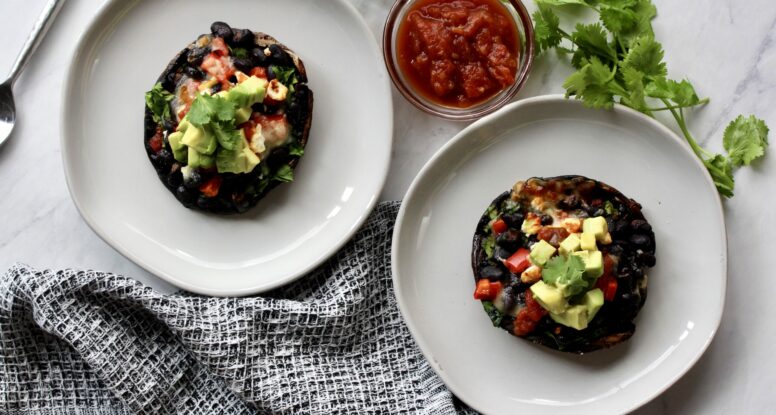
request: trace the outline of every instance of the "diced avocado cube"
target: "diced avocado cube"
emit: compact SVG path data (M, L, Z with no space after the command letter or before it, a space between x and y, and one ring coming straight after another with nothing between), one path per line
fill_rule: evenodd
M215 162L215 156L200 153L192 148L188 148L188 166L195 168L209 168L214 166Z
M594 234L587 232L582 232L580 239L580 246L582 250L593 251L597 250L596 239Z
M249 120L252 113L252 108L250 107L241 107L243 108L238 108L235 112L235 125L239 125Z
M176 131L183 132L185 132L190 125L190 123L187 118L188 117L184 117L180 122L177 127Z
M587 307L583 305L574 305L559 313L550 312L550 317L556 322L565 326L580 330L586 329L589 321L589 316Z
M262 102L264 99L268 82L261 78L255 76L251 76L228 91L226 99L235 104L240 108L249 107L255 103Z
M532 246L531 251L529 256L532 263L539 266L544 266L546 263L552 256L556 252L556 248L544 240L540 240L540 241Z
M217 141L214 135L205 129L199 128L191 124L186 130L181 140L181 142L192 149L196 150L198 153L210 155L215 152L217 145Z
M573 253L573 255L579 256L583 261L585 265L585 276L589 279L593 279L597 278L601 276L603 272L603 266L602 253L599 251L578 251Z
M599 216L592 218L588 218L583 221L583 233L592 233L597 240L602 240L608 231L608 226L606 221L604 217Z
M568 303L562 294L560 290L545 283L545 282L541 280L530 286L531 291L535 300L544 308L552 313L561 313L568 307Z
M531 216L525 218L521 226L521 232L527 235L536 234L541 228L540 218Z
M181 141L184 133L180 131L176 131L168 136L168 141L172 150L174 158L178 161L182 163L187 162L187 148Z
M223 148L220 148L216 156L216 165L219 173L249 173L260 163L260 159L251 149L244 145L240 150L227 150Z
M604 296L602 290L597 288L586 292L582 300L582 304L587 308L587 313L588 323L593 319L602 306L604 301Z
M571 253L580 250L581 244L580 238L575 234L571 234L561 242L559 246L559 253L562 255L567 256Z

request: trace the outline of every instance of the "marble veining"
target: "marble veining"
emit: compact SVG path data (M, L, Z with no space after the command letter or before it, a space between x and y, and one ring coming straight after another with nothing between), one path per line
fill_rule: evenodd
M131 276L166 292L175 289L139 268L104 243L81 219L67 192L59 149L59 118L64 67L78 38L103 0L69 1L16 86L19 122L12 138L0 151L0 270L17 261L43 268L88 268L111 271ZM638 410L638 414L685 414L772 413L775 400L771 389L776 380L776 360L771 349L776 328L773 278L771 227L776 221L776 211L770 208L776 201L776 155L772 154L737 174L736 196L725 203L730 258L726 309L720 329L706 354L687 375L655 400ZM776 129L776 42L776 10L771 1L698 0L684 1L655 0L660 15L654 22L656 35L664 46L670 76L691 79L701 96L711 96L711 103L689 114L689 125L699 142L718 152L725 125L737 115L755 113ZM405 102L394 89L395 135L390 174L381 199L400 199L418 171L433 153L467 124L444 121L427 116ZM46 0L4 0L0 5L0 32L4 41L4 52L0 57L0 74L8 71L16 54ZM569 65L552 54L537 58L533 74L518 98L562 92L561 83L570 72ZM382 25L392 1L388 0L349 0L364 17L379 43L382 36ZM691 244L693 235L675 235Z

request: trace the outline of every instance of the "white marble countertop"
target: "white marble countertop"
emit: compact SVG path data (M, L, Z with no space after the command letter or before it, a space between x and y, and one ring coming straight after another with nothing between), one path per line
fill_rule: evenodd
M89 268L125 274L168 292L174 289L120 255L93 233L81 218L69 196L64 179L59 146L59 118L64 67L74 49L74 43L104 0L69 0L16 86L17 108L21 117L11 140L0 151L0 270L18 261L40 268ZM724 203L730 254L726 308L719 332L705 355L691 371L666 392L636 412L642 414L683 413L688 414L771 413L776 400L771 389L776 380L776 357L772 352L776 321L774 273L767 266L775 244L770 241L768 225L776 223L776 210L769 208L776 200L776 155L770 154L763 160L737 174L737 196ZM723 127L738 114L755 113L776 129L776 9L769 0L696 0L683 2L654 0L660 13L654 24L657 38L663 43L671 77L691 79L700 95L712 97L710 104L690 115L690 127L698 139L712 149L720 150ZM413 108L394 91L395 125L394 151L390 174L381 199L401 199L413 177L438 148L466 125L436 119ZM4 0L0 5L0 32L5 42L0 59L0 74L6 73L46 0ZM571 69L553 57L542 57L537 61L530 79L519 97L562 92L561 83ZM382 26L392 0L351 0L364 16L377 37L381 36ZM692 235L686 235L688 245L692 243Z

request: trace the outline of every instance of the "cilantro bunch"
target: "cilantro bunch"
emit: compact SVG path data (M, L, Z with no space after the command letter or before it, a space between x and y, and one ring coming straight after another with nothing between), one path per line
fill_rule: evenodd
M195 98L187 115L189 122L199 128L208 128L215 136L220 146L228 150L236 150L242 138L235 123L235 113L237 109L237 105L222 97L216 95L200 94Z
M701 159L708 170L720 194L732 198L734 189L733 168L747 165L764 154L767 144L768 128L763 121L753 116L739 116L728 125L724 132L723 146L727 154L713 153L700 146L688 130L685 115L686 110L709 102L708 98L699 98L692 84L686 80L677 81L668 78L662 45L655 40L651 22L656 15L656 9L650 0L535 0L539 9L534 13L536 47L539 52L554 49L561 54L571 56L571 63L576 70L563 84L567 97L573 96L591 108L610 108L617 102L650 116L659 111L669 111L695 154ZM562 29L554 8L567 5L578 5L592 10L599 15L599 21L591 24L577 24L571 34Z

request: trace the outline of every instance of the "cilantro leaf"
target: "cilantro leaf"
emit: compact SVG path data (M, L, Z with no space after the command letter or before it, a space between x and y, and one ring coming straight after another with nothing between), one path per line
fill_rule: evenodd
M614 76L614 72L597 58L593 56L590 61L587 63L578 71L569 76L562 86L566 89L566 97L574 95L576 99L581 99L586 106L594 108L611 108L614 103L614 95L616 88L612 83Z
M668 99L680 106L692 106L698 104L700 101L692 85L686 79L679 82L661 77L657 77L654 81L647 85L645 91L648 96L656 98Z
M197 127L201 127L206 124L219 121L229 121L234 119L235 115L235 109L234 104L219 96L214 96L206 94L200 94L194 100L188 113L188 120Z
M606 33L599 23L585 25L581 24L576 25L575 32L571 35L573 41L578 47L572 62L575 67L579 68L584 65L584 61L596 56L601 60L605 62L612 62L617 60L617 54L613 47L609 44Z
M662 61L664 55L662 45L651 36L640 36L633 44L622 63L622 68L629 67L638 70L648 76L665 76L667 72L665 63Z
M562 35L559 29L559 18L549 7L541 3L537 3L539 9L533 15L534 23L535 41L538 52L558 46L562 39Z
M632 0L610 0L606 1L600 1L599 7L600 13L600 18L604 26L611 32L616 33L632 29L638 23L638 15L631 9L635 2Z
M562 287L569 297L579 294L588 290L592 285L594 281L587 280L584 275L585 267L583 260L579 256L573 255L566 256L557 256L550 259L542 270L542 278L545 283L558 287Z
M160 83L156 83L150 91L146 92L145 97L146 106L148 107L152 114L153 121L157 123L161 123L163 119L170 119L171 115L170 102L174 99L174 95L165 90Z
M283 165L276 171L274 173L271 179L275 181L286 182L290 182L294 180L294 172L291 167L287 165Z
M492 232L490 232L488 237L484 239L482 243L482 247L485 252L487 257L490 258L494 255L493 254L495 247L495 238Z
M746 117L740 115L726 127L723 137L723 145L728 154L733 165L737 166L748 165L754 160L764 155L764 151L768 144L767 138L769 130L763 120L757 118L753 115Z
M294 142L289 147L289 154L292 156L296 156L300 157L304 155L304 147L302 146L298 143Z
M629 92L628 95L621 98L621 103L635 109L642 111L647 108L645 97L644 74L640 71L630 67L627 67L622 70L623 81L625 85L625 89Z
M656 7L652 4L651 0L636 0L630 8L636 16L635 24L629 29L623 28L617 35L626 42L630 44L630 41L641 36L654 36L654 34L651 22L657 14Z

